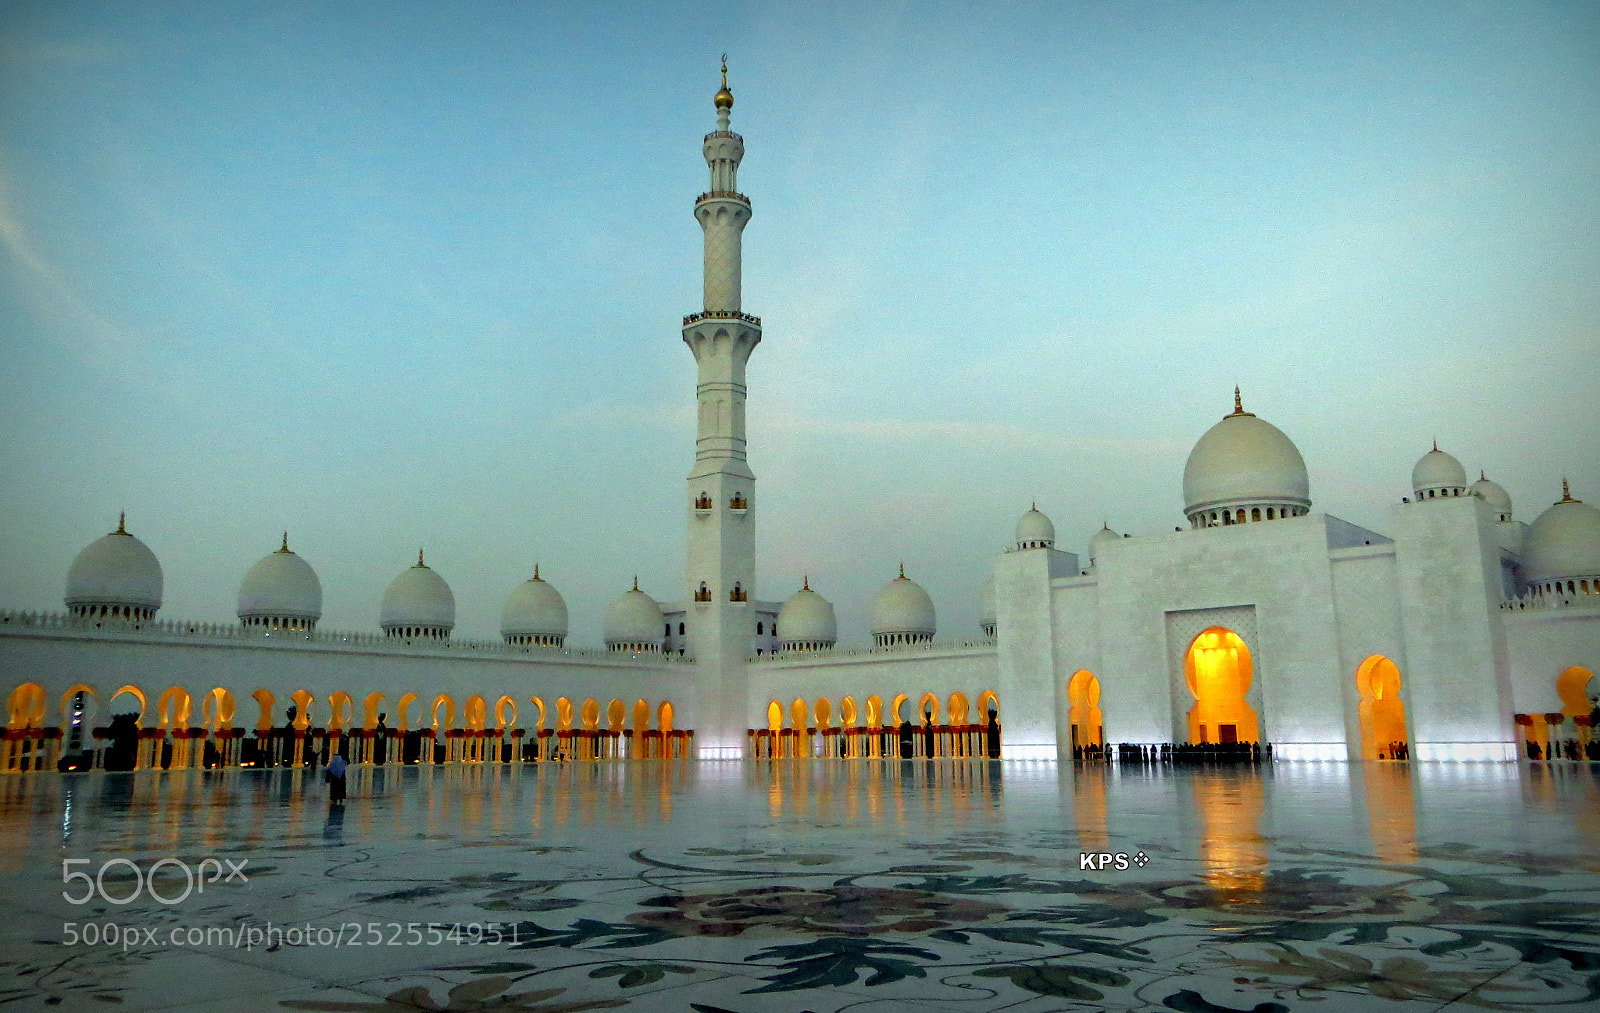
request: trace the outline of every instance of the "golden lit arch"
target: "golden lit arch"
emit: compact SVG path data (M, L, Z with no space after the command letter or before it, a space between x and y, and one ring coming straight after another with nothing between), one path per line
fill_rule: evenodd
M633 729L636 734L649 729L650 723L650 708L646 701L641 698L636 700L633 709Z
M608 731L619 732L623 729L623 725L626 717L626 706L620 699L614 698L607 704L606 714Z
M364 712L363 719L363 728L370 729L376 728L379 714L378 706L386 699L385 694L379 691L375 691L368 694L363 703Z
M588 698L583 701L581 708L581 716L583 728L590 731L598 729L600 711L598 703L594 698Z
M222 687L216 687L204 696L202 702L203 726L215 731L231 728L236 707L234 698L230 691Z
M310 727L311 719L311 706L315 699L306 689L298 689L290 695L297 708L297 715L294 722L294 727L302 731Z
M64 730L71 724L73 716L72 711L73 697L79 692L83 692L86 696L84 715L84 719L87 723L99 711L99 699L95 690L87 684L79 683L67 689L62 695L60 701L61 725Z
M408 715L410 705L419 699L418 693L408 692L401 696L397 702L397 722L396 727L398 731L403 732L409 730L409 719Z
M663 701L658 707L658 729L664 734L672 731L675 712L672 704L668 701Z
M45 707L46 693L41 685L29 682L18 685L8 697L8 729L18 729L42 726Z
M258 703L259 709L257 728L258 733L270 730L273 726L273 714L275 707L275 698L273 694L264 688L259 688L250 695Z
M775 700L771 700L767 708L767 717L768 727L770 731L776 732L781 729L783 720L783 709L781 704Z
M882 726L883 714L883 706L881 698L875 694L867 698L866 705L867 728L878 728Z
M897 726L905 720L901 712L901 708L908 698L907 694L901 693L895 696L892 701L888 713L893 724Z
M1594 707L1589 694L1589 685L1594 676L1592 671L1582 666L1574 666L1566 669L1557 677L1557 691L1563 706L1563 713L1569 718L1588 715Z
M328 699L330 713L328 726L330 730L343 731L349 727L353 716L353 701L347 692L341 690L331 693Z
M931 722L935 724L940 723L940 700L933 692L925 692L918 702L918 713L919 719L926 716L931 709L932 713Z
M156 714L159 720L158 728L175 730L188 727L192 701L187 691L178 686L171 686L158 697Z
M515 727L518 719L518 708L514 699L508 695L503 695L495 702L494 710L496 729L503 730L508 727ZM506 714L508 707L510 712L510 716L508 721Z
M113 709L116 699L125 692L132 695L139 704L139 709L135 716L136 725L143 727L143 718L148 706L146 696L137 686L130 684L122 687L112 694L108 701L108 713Z
M1188 715L1188 734L1190 743L1215 742L1249 742L1260 741L1258 716L1245 700L1253 678L1253 664L1248 645L1232 631L1222 627L1211 627L1196 636L1185 655L1184 668L1186 683L1195 702Z
M487 716L487 703L481 695L473 694L466 699L462 708L463 723L466 728L477 731L485 728Z
M571 700L565 697L561 697L556 700L557 718L557 731L570 731L573 723L573 708Z
M846 727L857 727L858 711L856 702L852 696L845 696L841 702L841 724Z
M449 694L439 694L434 700L431 707L431 713L432 727L436 730L440 729L439 710L442 705L445 710L445 714L443 728L447 730L455 727L455 702Z
M1000 706L997 694L991 690L984 690L978 697L977 705L978 717L981 723L986 723L989 709L994 709L998 718L1000 711Z
M970 709L968 698L962 693L958 690L951 695L948 704L950 722L955 725L966 725Z
M1101 694L1101 688L1097 677L1087 670L1078 670L1068 683L1069 717L1072 744L1074 748L1103 745L1103 713L1098 705Z
M809 721L809 709L804 699L796 698L792 703L790 708L791 726L798 731L802 731L808 727Z
M820 698L814 704L813 711L818 729L831 727L832 719L832 704L827 698Z
M529 697L529 702L535 704L537 711L536 728L541 730L544 726L546 721L546 706L542 698L538 696Z
M1408 742L1404 705L1400 697L1401 675L1393 660L1381 655L1372 655L1359 666L1355 677L1360 700L1358 711L1361 735L1362 759L1392 758L1392 744Z

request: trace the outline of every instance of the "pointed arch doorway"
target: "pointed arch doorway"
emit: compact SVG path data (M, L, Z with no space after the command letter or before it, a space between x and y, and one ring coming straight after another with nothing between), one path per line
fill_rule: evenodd
M1213 626L1196 635L1184 657L1184 678L1194 702L1187 715L1188 741L1195 744L1208 743L1259 742L1260 738L1258 714L1245 699L1253 680L1253 662L1250 651L1244 640L1231 630L1220 626Z
M1101 688L1097 677L1087 670L1078 670L1070 680L1067 688L1071 744L1074 750L1103 744L1103 714L1099 704Z
M1400 693L1402 680L1400 671L1392 660L1382 655L1373 655L1366 659L1356 671L1356 683L1360 698L1358 713L1361 736L1361 755L1363 759L1396 759L1409 755L1409 737L1407 731L1405 709Z

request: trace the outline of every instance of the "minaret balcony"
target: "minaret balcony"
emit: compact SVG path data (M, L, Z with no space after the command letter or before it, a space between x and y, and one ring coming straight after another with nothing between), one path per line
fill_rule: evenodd
M738 587L736 587L728 593L730 602L741 603L747 602L748 598L747 593Z
M742 135L728 130L714 131L705 135L704 140L709 141L716 138L731 138L738 141L742 144L743 140Z
M712 599L711 591L703 589L694 593L693 598L694 602L710 602Z
M736 200L750 207L752 203L748 197L736 191L713 190L701 194L695 201L696 206L712 200Z
M705 310L700 312L688 315L683 318L683 325L686 327L703 320L735 320L751 324L757 327L761 326L761 319L753 315L734 310Z
M729 506L730 511L738 513L744 513L748 508L748 500L742 495L737 494L730 499Z
M698 513L703 514L708 513L714 509L714 502L709 495L701 495L694 500L694 508Z

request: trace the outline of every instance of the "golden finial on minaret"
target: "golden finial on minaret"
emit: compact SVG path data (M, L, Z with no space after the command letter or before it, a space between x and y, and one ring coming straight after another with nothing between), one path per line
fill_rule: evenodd
M286 530L283 534L281 547L277 551L280 553L289 553L290 551L287 542L287 533Z
M120 512L119 513L119 523L118 528L114 534L120 534L124 535L128 534L125 529L125 510Z
M721 65L722 81L721 88L717 93L714 100L717 109L731 109L734 102L733 96L728 87L726 55L724 52Z

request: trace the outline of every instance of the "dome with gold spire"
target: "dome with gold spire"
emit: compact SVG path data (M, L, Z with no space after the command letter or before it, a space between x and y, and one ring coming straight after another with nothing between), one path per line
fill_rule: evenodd
M443 578L425 564L423 554L420 549L417 564L401 572L391 583L383 596L380 614L380 627L390 637L446 639L455 625L456 604L453 593Z
M253 565L241 582L237 603L237 615L245 627L310 631L314 629L322 610L323 594L319 579L310 565L288 547L286 531L280 549L273 551Z
M73 615L143 620L152 619L161 604L164 584L162 568L152 551L139 539L125 530L125 514L120 516L118 529L86 546L71 563L66 584L65 605Z

